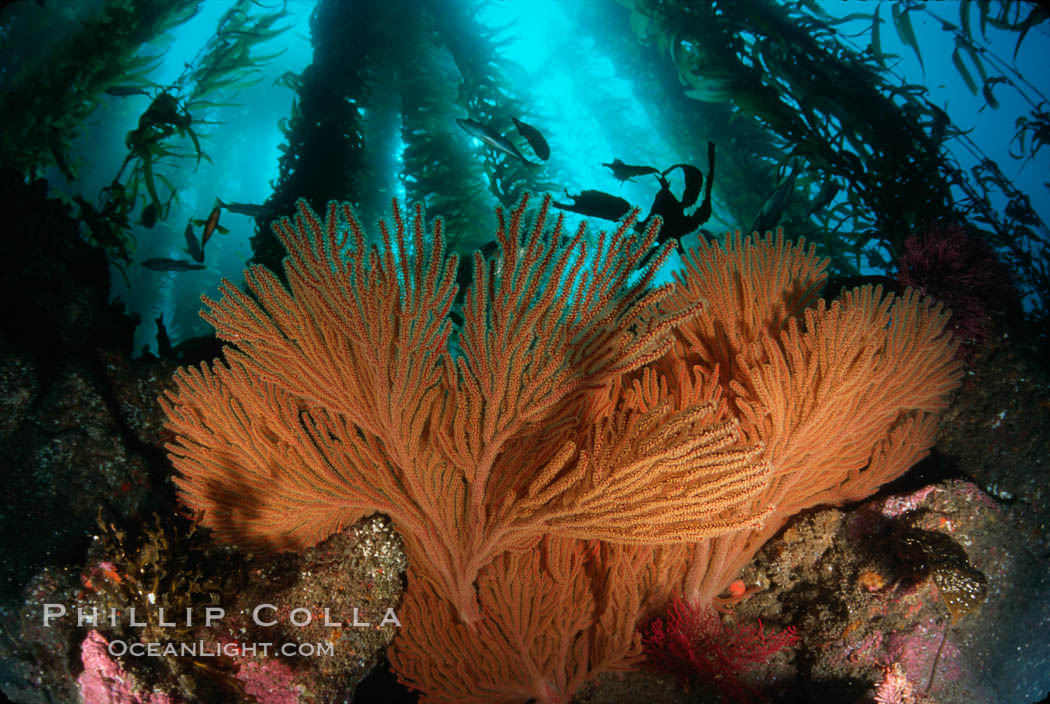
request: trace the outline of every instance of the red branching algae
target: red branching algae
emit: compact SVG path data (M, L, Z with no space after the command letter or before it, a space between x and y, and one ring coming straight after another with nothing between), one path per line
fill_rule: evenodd
M656 618L648 624L643 635L643 644L647 657L647 666L654 670L675 675L684 686L707 685L716 687L731 700L739 703L753 701L761 695L740 679L740 675L755 665L764 662L783 647L795 644L798 639L793 626L776 633L765 632L760 620L757 625L744 625L727 628L712 608L694 606L676 597L663 618Z

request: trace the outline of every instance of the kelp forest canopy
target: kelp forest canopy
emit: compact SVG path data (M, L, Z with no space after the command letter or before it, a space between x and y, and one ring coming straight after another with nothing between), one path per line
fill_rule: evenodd
M6 123L0 141L4 162L31 176L52 165L74 189L61 193L75 202L86 239L104 249L117 266L131 265L136 247L135 225L151 230L156 222L166 220L202 162L213 159L201 145L215 121L202 117L207 113L234 106L231 97L262 80L260 67L282 53L264 54L256 49L288 29L276 26L286 16L281 6L265 7L254 0L232 0L218 19L213 33L203 38L197 51L173 80L158 83L157 77L173 31L202 12L202 0L170 2L110 0L97 8L71 4L60 9L15 7L4 16L4 73L0 111ZM79 177L79 165L86 171L111 160L99 154L73 154L73 141L88 139L100 128L87 122L105 100L124 100L139 96L149 98L134 127L125 135L119 165L100 190L89 192L88 179Z
M363 223L374 223L397 195L426 205L428 216L444 218L449 250L464 255L490 246L494 205L513 206L524 193L601 194L602 210L576 213L616 220L629 206L657 213L656 188L690 192L693 173L713 189L709 215L694 217L703 205L672 199L698 236L712 240L731 228L765 231L779 226L816 244L836 277L895 273L908 236L961 223L1009 265L1034 331L1046 331L1050 304L1050 232L1036 206L1047 194L1020 190L1011 177L1022 166L1045 163L1050 132L1050 100L1016 62L1030 44L1047 40L1048 16L1043 3L966 0L949 6L908 0L828 5L812 0L554 2L525 4L432 0L319 0L306 6L312 55L305 69L285 71L278 82L295 93L280 130L274 189L256 210L250 257L278 272L285 253L269 226L303 197L319 212L332 200L352 202ZM146 46L197 13L202 3L110 1L44 64L17 65L0 75L5 130L0 138L0 157L30 177L47 172L67 180L88 237L120 265L130 264L148 221L168 218L188 191L203 203L222 195L194 186L195 168L224 149L200 127L231 119L231 102L250 103L252 82L293 36L281 22L289 4L236 0L174 84L153 84ZM150 105L126 140L121 169L101 193L77 192L69 145L102 96L139 88L149 95ZM975 115L957 113L902 65L916 62L923 77L941 63L1009 129L1011 164L995 159L970 130ZM528 66L529 56L510 50L529 40L523 23L495 11L508 8L546 17L545 46L530 45L529 53L546 57L542 68ZM16 56L20 41L5 18L4 50ZM644 171L623 177L614 170L617 158ZM547 139L539 149L525 127Z
M612 61L616 73L625 76L680 161L703 167L706 143L717 145L716 221L761 232L779 225L819 243L840 275L893 271L907 236L943 223L968 222L1010 262L1036 317L1045 320L1050 284L1049 232L1026 194L1018 190L961 125L931 99L924 85L904 84L896 70L900 58L882 51L883 37L892 32L922 63L927 37L915 34L915 19L930 11L923 2L869 3L846 18L831 18L816 1L670 2L623 0L616 3L568 3L575 31L556 52L567 63L582 40ZM304 73L275 199L286 212L296 197L308 196L315 208L336 197L351 197L369 215L386 207L374 185L390 179L390 164L380 161L399 135L403 145L399 174L410 200L424 200L431 214L445 217L454 249L464 252L482 245L471 233L486 232L485 196L509 207L524 190L583 189L589 184L570 181L574 160L587 154L561 154L543 171L487 150L480 156L461 137L453 119L462 113L505 134L514 133L513 117L561 128L547 106L529 103L529 89L512 79L520 74L500 50L515 33L515 26L495 28L479 23L476 12L463 3L399 1L380 4L319 3L314 18L315 63ZM1032 110L1017 119L1014 145L1018 159L1040 158L1050 127L1045 96L983 42L990 27L1015 33L1017 49L1031 31L1046 32L1046 13L1038 4L961 2L957 17L937 21L956 45L949 58L971 90L982 93L990 110L1000 107L996 95L1016 90ZM846 35L837 28L847 20L867 22L868 36ZM257 241L257 257L272 251L272 237L264 230ZM978 160L966 170L955 155L964 151ZM328 121L334 105L340 112L338 126ZM400 135L388 129L400 119Z
M315 59L297 80L298 98L285 132L288 142L281 159L281 173L273 198L276 213L292 213L295 200L303 196L316 208L331 200L348 198L356 204L365 222L373 222L388 209L391 196L403 191L409 201L425 202L429 213L444 217L454 250L464 254L484 245L491 230L493 204L511 207L525 191L552 191L565 181L551 179L551 172L475 148L455 120L468 116L503 133L513 129L512 117L530 114L524 99L528 88L510 82L513 66L499 55L499 32L480 23L468 4L405 0L386 3L319 2L310 20ZM274 268L283 253L269 228L263 227L253 242L256 259Z

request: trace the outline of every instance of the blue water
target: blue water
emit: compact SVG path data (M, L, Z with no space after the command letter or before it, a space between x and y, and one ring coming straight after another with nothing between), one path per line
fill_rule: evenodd
M493 27L504 27L509 42L500 49L512 67L508 73L516 97L529 107L527 118L542 128L554 152L547 169L570 193L591 188L618 194L646 210L653 194L652 181L620 185L601 164L617 157L628 163L649 164L662 168L681 160L658 105L646 104L632 76L618 73L613 57L604 54L575 23L580 0L530 0L480 3L479 21ZM136 259L183 256L183 230L189 218L205 219L216 200L260 203L269 196L283 139L276 123L290 112L293 92L273 81L287 71L300 72L311 60L308 20L312 2L294 0L288 3L287 32L260 50L285 49L285 54L265 65L261 82L224 97L238 105L205 111L193 119L215 122L205 129L204 149L215 163L169 173L179 190L169 218L152 229L136 228ZM995 90L1002 107L995 111L969 92L950 60L954 40L930 14L958 24L959 2L928 4L925 12L910 13L923 50L924 70L911 49L900 42L890 20L889 2L883 7L882 50L898 57L890 63L900 82L927 85L931 101L944 109L985 155L995 160L1022 191L1033 194L1036 211L1050 221L1050 204L1038 196L1045 193L1046 155L1024 163L1008 156L1016 118L1030 110L1015 92L1002 85ZM220 277L237 279L251 253L248 241L255 225L249 217L224 212L221 223L231 231L209 242L207 271L162 274L133 265L127 269L129 284L115 271L113 294L148 323L139 327L135 348L155 348L152 320L163 313L173 340L209 332L197 315L200 293L215 294ZM126 152L122 141L148 103L148 97L105 97L74 150L81 177L76 188L86 194L96 193L112 178ZM150 78L162 85L172 81L207 41L228 3L209 0L195 18L173 31L166 44L143 48L146 53L164 52L164 62ZM1043 67L1050 45L1044 24L1026 38L1016 59L1017 70L1046 94L1050 89ZM988 28L988 51L1007 59L1012 57L1016 35ZM858 20L837 27L858 50L870 43L870 21ZM823 2L828 14L838 17L874 11L873 2ZM966 169L979 158L961 142L952 143L952 156ZM716 208L707 229L718 232L750 224L726 221L718 209L716 180ZM51 181L63 182L56 170Z

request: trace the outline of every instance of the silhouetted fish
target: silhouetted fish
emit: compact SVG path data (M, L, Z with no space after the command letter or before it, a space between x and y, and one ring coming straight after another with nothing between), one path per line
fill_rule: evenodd
M220 207L216 206L211 212L205 223L201 239L201 247L202 253L204 248L214 232L218 227L219 218L221 212Z
M203 248L199 244L193 231L192 223L187 223L184 234L187 245L187 251L196 262L204 262Z
M642 166L625 164L619 159L614 159L613 163L604 163L601 165L611 170L614 177L622 182L631 181L636 177L651 174L658 174L659 172L656 168L649 166Z
M495 149L503 152L518 159L524 163L531 166L538 165L528 161L512 143L489 127L470 119L457 119L457 123L464 131Z
M554 207L588 216L617 221L629 213L632 208L631 204L625 199L603 192L595 190L585 190L575 196L566 193L566 197L573 199L573 204L567 204L556 202L551 203Z
M164 258L152 258L143 262L143 266L149 269L157 271L171 271L180 272L194 270L202 270L206 268L203 264L199 264L176 259Z
M265 218L276 214L276 210L273 206L241 203L226 203L217 198L219 207L227 210L232 213L240 214L257 218Z
M535 128L530 125L512 117L512 119L520 135L527 140L537 157L544 161L549 159L550 155L550 147L541 133Z

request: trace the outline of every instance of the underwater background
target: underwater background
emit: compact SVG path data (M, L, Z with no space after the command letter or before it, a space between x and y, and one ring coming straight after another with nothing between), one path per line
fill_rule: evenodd
M585 690L578 701L682 700L1039 702L1050 693L1050 457L1048 188L1050 13L1043 2L582 0L494 1L16 0L0 8L0 161L7 218L3 281L8 304L2 339L3 473L10 481L1 513L4 637L0 687L12 701L336 701L348 697L381 655L394 630L363 634L340 664L307 675L269 665L109 662L82 623L58 631L39 628L40 605L56 601L125 606L166 586L179 609L203 604L180 594L213 592L290 605L354 583L377 604L397 605L406 562L393 526L376 517L340 535L342 542L242 567L177 514L168 455L174 434L156 403L176 368L219 356L212 325L200 317L202 295L218 300L222 278L241 286L249 263L280 272L285 250L270 228L303 198L319 214L330 201L349 202L374 245L393 200L443 219L448 253L494 257L497 210L550 193L570 235L586 220L589 244L636 208L641 223L664 222L658 242L681 238L648 284L672 283L685 250L739 229L806 239L828 263L827 299L860 284L915 288L949 307L964 376L931 456L862 505L808 511L763 549L741 576L764 585L764 597L745 598L730 620L798 629L800 641L731 642L742 689L706 684L676 660L665 680L612 694ZM907 570L871 566L863 557L866 525L903 514L914 518L908 529L952 532L953 546L882 536L888 551L907 544ZM944 578L980 572L981 604L950 600ZM890 601L907 602L911 623L897 623ZM139 689L114 693L121 667ZM369 695L363 685L353 701L394 701L392 694ZM463 324L462 295L448 316L457 332ZM99 689L82 677L94 665L108 685ZM455 280L465 289L475 272L461 265ZM878 611L862 598L884 596Z

